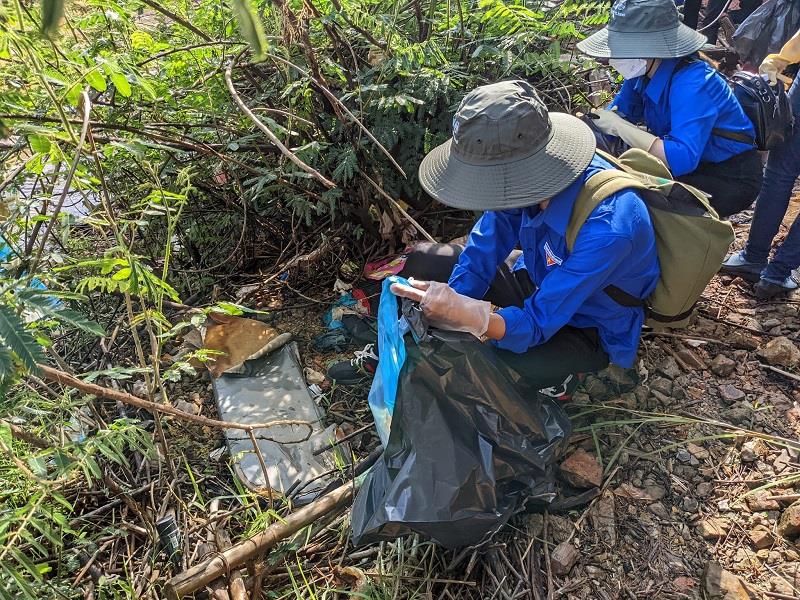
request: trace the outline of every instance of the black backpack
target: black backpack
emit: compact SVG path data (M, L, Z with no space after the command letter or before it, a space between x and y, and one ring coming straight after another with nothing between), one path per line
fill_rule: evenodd
M791 137L793 130L793 116L791 106L783 83L779 80L775 86L771 86L759 75L738 70L727 80L746 115L754 125L755 139L743 133L713 128L711 134L743 143L754 143L759 150L766 151L773 149ZM681 69L702 59L691 55L680 61L673 72L673 77ZM725 76L717 72L721 78Z
M766 80L759 75L738 71L730 78L729 82L746 115L753 123L756 134L755 143L759 150L770 150L781 144L792 135L793 127L793 116L791 106L782 81L778 81L775 86L770 86ZM731 139L745 136L724 131L716 134Z

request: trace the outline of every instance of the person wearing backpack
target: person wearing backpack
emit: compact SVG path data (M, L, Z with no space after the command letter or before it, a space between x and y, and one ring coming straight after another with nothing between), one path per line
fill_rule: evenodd
M705 36L682 24L673 0L617 0L612 7L609 25L578 43L579 50L597 59L605 60L623 76L624 84L608 109L593 111L592 116L598 129L605 134L620 137L628 146L649 152L664 162L676 180L700 189L711 196L711 204L722 218L750 207L757 195L761 184L762 164L755 146L755 130L726 81L712 66L700 59L697 53L707 42Z
M465 96L453 120L453 138L430 152L421 163L418 176L425 191L444 205L483 212L464 245L427 244L410 254L401 275L412 278L412 287L394 284L392 292L419 302L428 323L443 329L469 332L496 345L499 357L508 363L532 389L559 388L550 394L560 396L575 379L574 374L602 370L611 361L625 368L633 366L645 317L642 303L657 286L659 271L655 235L648 211L638 191L621 189L602 200L581 223L571 250L567 250L567 234L572 212L587 180L614 166L595 153L595 137L587 125L569 114L549 112L533 87L523 80L496 83L477 88ZM621 305L603 291L612 284L634 297L637 305Z
M798 282L792 278L792 270L800 267L800 216L796 217L783 242L777 249L771 261L769 255L773 241L786 214L794 185L800 173L800 126L796 124L790 136L780 145L770 151L747 242L744 249L729 256L723 264L721 272L739 275L756 283L755 294L760 299L767 299L798 288ZM800 63L800 30L782 48L779 53L767 56L760 66L760 72L774 86L781 77L781 73L790 65ZM800 79L795 79L788 93L793 113L800 116Z

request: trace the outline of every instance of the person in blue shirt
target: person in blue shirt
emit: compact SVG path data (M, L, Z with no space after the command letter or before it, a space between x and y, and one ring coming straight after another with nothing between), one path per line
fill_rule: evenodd
M597 128L605 134L619 137L630 146L645 150L662 160L669 168L675 179L698 188L710 195L712 205L722 218L750 207L757 196L761 185L762 164L754 143L755 130L725 79L696 53L706 44L706 36L683 25L673 0L618 0L612 7L608 26L578 43L579 51L607 62L624 77L624 83L609 109L592 112Z
M468 332L495 345L498 353L534 389L545 389L559 397L575 374L601 370L612 362L628 369L634 364L644 317L643 308L618 305L604 290L611 284L641 299L648 297L657 285L659 270L654 231L647 208L637 192L625 189L601 201L581 228L571 253L564 238L574 203L585 182L596 173L613 167L595 153L595 138L588 125L568 114L549 112L531 85L524 81L508 81L480 87L466 95L453 120L453 138L433 150L423 160L418 173L423 188L438 201L457 208L483 211L463 247L452 244L425 244L409 255L402 275L413 278L411 287L394 283L392 292L418 301L429 322L441 328Z

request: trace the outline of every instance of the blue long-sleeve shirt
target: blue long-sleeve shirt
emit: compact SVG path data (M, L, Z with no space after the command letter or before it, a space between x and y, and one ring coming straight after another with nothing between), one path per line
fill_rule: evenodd
M475 225L448 283L457 292L475 298L484 298L498 266L519 243L523 252L513 269L526 269L537 290L525 302L523 307L506 307L498 311L506 323L506 335L496 343L498 347L519 353L545 342L566 324L581 328L597 328L603 346L613 362L627 368L634 363L644 316L643 308L620 306L603 291L610 283L639 298L647 298L655 288L659 274L654 233L647 207L636 192L623 190L602 201L595 209L581 229L571 254L567 251L565 235L570 216L579 191L590 176L612 166L596 155L588 169L568 188L552 198L545 211L536 206L519 209L485 212Z
M693 172L701 161L718 163L751 149L755 145L732 140L711 133L714 128L744 134L754 138L754 128L726 81L714 68L701 60L692 61L675 71L681 59L670 59L662 61L651 79L643 76L625 81L612 104L628 120L635 124L644 124L655 135L663 140L666 157L673 175L678 176Z

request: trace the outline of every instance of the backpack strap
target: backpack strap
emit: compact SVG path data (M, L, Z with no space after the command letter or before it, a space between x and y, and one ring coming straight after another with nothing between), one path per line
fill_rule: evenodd
M753 137L743 133L720 129L718 128L712 128L711 134L723 138L743 143L750 144L755 144Z
M624 189L646 190L647 186L633 176L621 170L613 169L607 169L599 172L589 178L577 196L568 224L566 232L566 244L568 251L572 252L576 240L581 228L593 211L603 200ZM603 291L613 300L622 306L629 307L644 307L647 312L647 302L631 294L612 284L605 287ZM621 169L629 169L616 160L598 151L602 157Z
M643 183L627 173L614 169L608 169L599 172L589 178L586 182L576 198L566 231L566 243L568 251L572 251L579 232L585 222L600 202L612 195L624 189L636 189L643 190L647 188Z
M710 133L715 136L746 144L756 145L756 141L753 137L742 133L718 128L713 128ZM705 62L700 57L690 56L681 59L675 67L670 78L667 91L667 99L670 94L674 76L683 69L698 62ZM715 72L729 84L729 80L721 73L715 68Z

